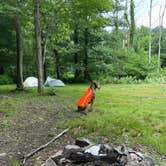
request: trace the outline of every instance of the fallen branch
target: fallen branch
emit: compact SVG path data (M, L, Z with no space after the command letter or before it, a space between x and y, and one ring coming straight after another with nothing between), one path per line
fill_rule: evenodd
M69 131L69 127L68 129L66 129L58 135L45 144L43 145L42 145L28 154L24 156L24 158L23 165L25 163L27 159L34 155L36 153L45 148L50 144L56 140Z

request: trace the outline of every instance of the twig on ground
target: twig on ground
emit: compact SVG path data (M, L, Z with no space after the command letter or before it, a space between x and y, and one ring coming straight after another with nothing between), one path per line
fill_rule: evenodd
M59 134L48 142L46 144L42 145L28 154L24 156L23 165L25 163L27 159L34 155L36 153L45 148L50 144L56 140L69 131L69 129L70 128L66 129Z

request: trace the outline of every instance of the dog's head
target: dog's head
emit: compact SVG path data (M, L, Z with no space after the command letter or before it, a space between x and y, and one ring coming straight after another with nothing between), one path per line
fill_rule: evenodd
M96 89L100 89L101 87L100 83L96 81L92 81L91 83L91 87L94 87Z

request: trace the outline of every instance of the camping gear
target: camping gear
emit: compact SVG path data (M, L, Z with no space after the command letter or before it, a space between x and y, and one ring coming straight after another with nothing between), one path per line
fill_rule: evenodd
M60 87L64 87L65 85L61 80L50 78L52 77L47 77L47 79L44 85L50 87L55 87L53 86Z
M25 88L26 87L34 87L38 86L38 79L34 77L27 77L23 84Z

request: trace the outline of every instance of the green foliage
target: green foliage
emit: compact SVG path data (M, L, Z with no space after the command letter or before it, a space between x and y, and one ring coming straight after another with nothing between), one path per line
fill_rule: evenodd
M3 85L12 84L13 82L12 78L6 75L0 75L0 85Z
M94 79L96 79L100 77L103 78L110 78L114 77L118 78L125 77L133 77L133 79L140 80L138 79L143 80L147 77L150 72L155 72L157 67L157 59L153 57L153 61L150 65L146 53L142 51L137 53L132 50L117 50L111 49L106 46L107 47L100 46L96 46L98 47L95 47L97 53L96 53L92 51L93 56L96 55L96 61L91 65L90 70ZM97 55L100 53L100 56ZM95 75L95 73L97 74L99 75Z
M149 74L144 81L146 82L144 83L166 83L166 69L161 69L160 73L156 72L149 73Z
M59 59L60 78L67 82L72 82L76 81L83 82L84 78L85 64L84 66L85 56L85 39L84 32L85 28L88 28L88 42L87 46L88 58L88 69L91 79L103 79L102 82L125 83L135 83L145 79L148 82L156 81L149 76L149 73L155 73L157 66L156 55L158 51L158 35L159 27L154 28L152 32L152 63L148 64L148 52L149 28L144 26L135 29L133 13L134 13L134 8L131 12L132 18L132 33L134 33L134 39L132 39L133 50L127 48L126 43L126 36L128 30L121 15L125 9L123 4L118 0L114 1L110 0L98 1L91 0L89 1L69 0L67 1L60 0L56 1L40 1L40 19L42 35L42 48L45 52L44 56L47 76L51 76L55 78L57 69L56 56L53 50L57 50ZM15 11L19 13L22 27L21 28L23 36L24 56L24 79L29 76L33 76L37 77L36 60L34 46L34 25L32 5L33 7L33 1L28 1L16 4L13 0L4 1L0 5L0 36L0 74L5 74L12 78L16 83L16 51L14 25ZM164 68L166 64L166 55L165 51L166 41L166 32L165 28L162 28L161 53L161 67ZM78 42L76 46L73 40L73 33L76 28L78 32ZM74 58L76 51L78 55L78 63L74 65ZM112 27L112 31L108 32L103 29L108 26L108 25ZM73 77L77 68L79 72L78 78ZM131 9L133 6L135 1L131 1ZM156 82L162 82L163 78ZM112 16L107 15L108 11ZM5 73L1 72L2 67Z
M56 89L55 88L51 88L48 90L48 94L51 96L55 96L56 94Z
M126 76L128 77L123 77L119 78L115 77L110 77L100 78L99 80L100 82L106 84L104 83L118 84L135 84L142 83L142 80L139 80L134 77L130 76Z

